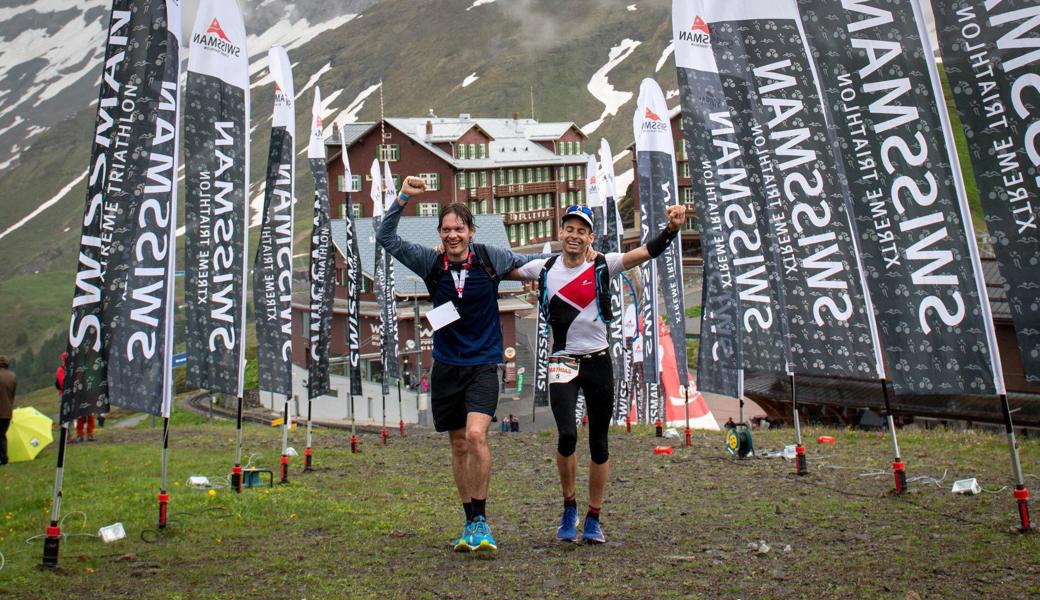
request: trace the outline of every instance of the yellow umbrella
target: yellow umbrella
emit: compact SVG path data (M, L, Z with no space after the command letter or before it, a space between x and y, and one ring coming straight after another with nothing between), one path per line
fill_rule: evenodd
M13 463L33 460L43 449L53 441L52 429L53 425L53 420L33 407L22 407L14 410L7 435L9 461Z

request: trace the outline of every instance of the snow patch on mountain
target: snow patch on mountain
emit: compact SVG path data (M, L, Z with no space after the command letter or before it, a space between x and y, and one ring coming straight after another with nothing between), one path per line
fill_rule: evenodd
M581 128L584 133L589 134L599 128L607 117L615 116L620 108L632 99L634 93L625 91L617 91L609 81L608 76L611 71L629 57L643 42L625 38L619 44L612 47L608 54L608 62L594 73L587 86L590 93L598 100L605 105L605 109L597 120L587 124Z
M495 2L495 0L475 0L471 6L466 9L467 12L477 7Z
M655 72L659 72L663 68L666 63L668 59L674 52L674 41L668 44L664 50L655 67Z
M479 78L475 72L474 72L466 78L461 85L463 88L467 87L477 81Z
M268 60L267 51L274 46L283 46L290 55L292 50L298 49L323 33L336 29L357 18L358 14L349 14L335 17L326 21L312 24L305 17L294 22L288 20L279 22L258 36L254 35L249 36L247 44L251 56L260 56L250 64L249 72L251 77L268 67Z
M633 4L626 6L626 10L630 12L633 12L637 10L637 6L636 4Z
M310 88L317 84L322 75L332 70L331 62L328 62L310 77L307 82L299 91L295 96L296 101Z
M381 87L382 83L377 83L370 86L358 94L352 102L331 121L341 125L345 124L356 123L360 112L364 107L366 100Z
M42 204L29 214L0 233L0 240L23 226L45 210L57 203L83 181L87 178L88 170L84 170L82 174L70 182L64 187L54 196Z

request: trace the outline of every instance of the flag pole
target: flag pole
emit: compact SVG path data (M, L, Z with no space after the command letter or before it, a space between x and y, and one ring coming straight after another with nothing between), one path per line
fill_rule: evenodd
M242 425L243 403L243 397L239 395L237 399L236 430L236 446L235 463L232 470L231 479L231 487L233 491L240 493L243 487L241 462L242 452Z
M791 393L793 420L796 437L796 475L807 475L807 463L802 439L799 415L798 411L796 390L795 375L792 370L789 373L789 379L791 387Z
M313 422L312 415L313 401L308 394L307 430L306 439L305 460L304 471L306 472L313 471L312 464L313 451L312 448L312 426Z
M289 395L286 393L283 405L282 440L282 450L280 460L280 483L284 484L289 482L288 471L289 467L288 444L288 433L290 424L289 417Z
M168 416L163 416L163 443L161 461L161 480L160 491L157 498L159 505L159 518L158 527L163 530L167 525L169 495L167 491L168 473L169 443L169 428L170 420Z
M60 516L65 457L68 435L69 422L61 423L56 467L50 524L46 529L44 541L44 550L41 566L47 568L54 568L58 566L61 539Z

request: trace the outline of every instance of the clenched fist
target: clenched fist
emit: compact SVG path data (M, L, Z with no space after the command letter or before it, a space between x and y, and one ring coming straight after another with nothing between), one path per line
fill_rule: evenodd
M424 193L427 189L427 185L425 181L418 177L410 176L405 178L400 191L407 196L412 197Z
M669 231L675 232L680 230L685 223L686 219L686 207L681 204L677 204L668 207L667 210L668 222L667 227Z

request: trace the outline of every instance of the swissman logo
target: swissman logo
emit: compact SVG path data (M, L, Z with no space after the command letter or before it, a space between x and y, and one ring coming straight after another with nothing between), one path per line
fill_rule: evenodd
M195 33L192 39L192 43L214 50L222 54L226 57L238 57L241 53L241 47L232 42L224 31L217 18L214 18L205 33Z
M224 32L217 18L214 18L209 27L206 34L213 34L221 39L230 43L230 40Z
M698 15L689 30L679 32L679 39L700 47L708 47L711 41L710 34L710 30L708 24Z
M660 132L665 130L668 125L662 118L648 107L646 107L645 110L644 121L642 127L642 131L647 132Z

